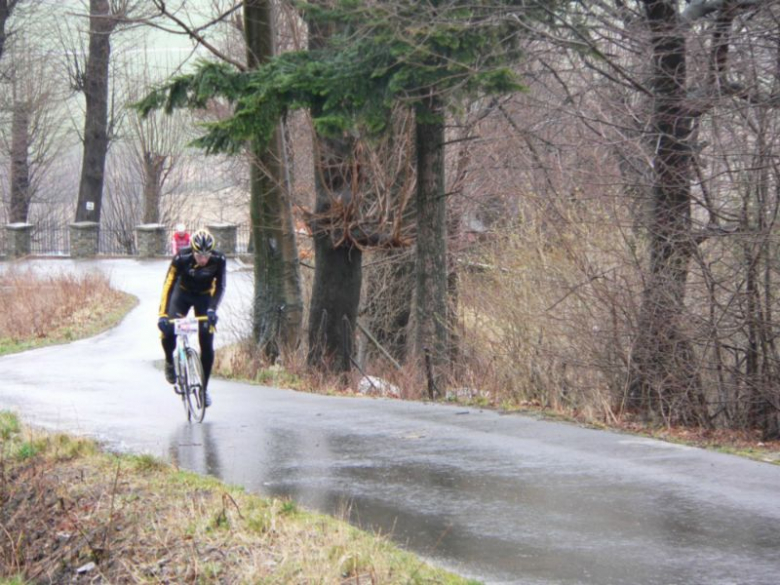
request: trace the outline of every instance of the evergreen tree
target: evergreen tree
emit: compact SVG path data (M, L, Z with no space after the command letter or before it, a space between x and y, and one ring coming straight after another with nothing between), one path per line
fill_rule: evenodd
M514 91L522 88L510 66L520 56L518 40L526 20L544 18L551 3L497 0L481 2L445 1L418 2L402 1L365 4L352 1L336 1L329 7L307 3L302 4L303 13L311 22L336 24L335 31L323 44L305 51L283 53L256 70L240 72L223 63L201 62L194 73L177 77L152 93L138 105L145 112L155 108L202 107L213 98L221 97L235 104L233 117L206 125L204 134L194 143L209 152L238 152L247 140L268 143L280 118L291 109L310 108L316 132L340 140L345 136L377 136L390 124L392 109L400 103L414 111L417 124L418 188L417 192L418 232L415 348L419 356L426 347L431 349L437 363L443 363L446 355L448 320L446 307L447 281L444 175L444 123L448 108L456 108L468 97ZM340 240L364 244L376 240L376 234L367 235L358 225L343 223ZM360 176L350 176L351 185L360 185Z

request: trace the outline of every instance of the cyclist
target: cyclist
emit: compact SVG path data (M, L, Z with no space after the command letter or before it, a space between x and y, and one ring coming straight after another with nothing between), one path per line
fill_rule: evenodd
M211 399L207 389L214 358L213 339L217 317L217 309L224 294L226 283L226 256L214 248L215 241L211 233L203 228L192 235L189 247L182 250L173 257L165 278L159 310L158 327L162 333L162 344L165 354L165 376L167 381L172 384L176 382L173 358L176 342L173 326L168 319L184 317L192 307L196 316L207 316L207 321L199 323L199 340L202 364L205 378L204 382L206 393L205 406L211 406Z
M190 245L190 234L186 230L184 223L180 223L175 226L175 231L171 239L171 248L173 255L175 255Z

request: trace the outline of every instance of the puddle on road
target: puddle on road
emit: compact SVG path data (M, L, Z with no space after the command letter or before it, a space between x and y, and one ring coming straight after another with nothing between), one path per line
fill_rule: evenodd
M777 552L780 542L776 524L769 519L731 512L726 506L706 505L673 488L648 490L646 486L529 457L527 461L469 460L450 453L431 451L409 455L397 440L377 457L376 444L369 454L355 436L304 433L287 429L269 429L260 444L223 446L214 444L209 424L184 426L171 442L169 456L180 466L216 476L267 496L293 498L304 506L348 519L356 526L390 536L397 543L452 570L492 583L596 584L657 585L701 583L730 585L735 583L774 584L780 565Z

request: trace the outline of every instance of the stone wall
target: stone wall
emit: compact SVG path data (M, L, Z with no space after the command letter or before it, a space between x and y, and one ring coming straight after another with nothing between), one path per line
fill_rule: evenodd
M236 238L237 226L234 224L222 223L208 225L207 228L215 238L216 244L216 249L227 255L234 255L236 252Z
M6 225L6 257L10 259L17 258L29 255L31 251L31 232L34 225L26 223L14 223Z
M98 250L99 226L97 222L77 222L70 224L70 256L74 258L85 258L97 256Z
M164 225L160 224L142 224L135 227L137 249L140 257L152 257L166 255L166 229Z

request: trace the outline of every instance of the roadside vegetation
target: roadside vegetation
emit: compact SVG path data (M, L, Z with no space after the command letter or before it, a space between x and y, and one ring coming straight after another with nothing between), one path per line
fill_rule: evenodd
M29 269L10 268L3 275L4 310L0 314L0 356L48 345L68 342L94 335L117 324L137 303L137 299L133 296L113 288L105 275L98 273L78 275L40 275Z
M559 283L578 280L584 258L570 258L551 247L530 253L531 244L518 235L499 241L482 243L462 259L467 268L459 279L459 328L451 333L460 343L453 371L437 389L436 400L527 415L635 434L739 455L780 465L780 441L763 440L759 429L734 429L676 424L673 419L643 418L621 407L619 373L630 347L621 346L621 335L608 316L626 299L594 295L586 300L592 311L581 312L586 291L559 295ZM218 349L213 372L220 377L323 394L364 394L411 400L430 400L425 372L410 361L398 368L359 331L356 354L362 356L353 372L328 375L307 365L306 347L283 348L279 357L272 360L248 338ZM614 234L599 233L599 249L611 250L615 245ZM549 299L563 296L551 311ZM364 374L372 377L373 385L365 382Z
M288 500L262 498L246 493L244 489L178 469L147 455L117 455L103 452L94 442L58 434L49 434L22 427L16 415L0 410L0 551L0 583L257 583L287 585L291 583L354 584L476 584L426 564L417 557L397 548L387 538L364 533L343 521L304 511Z

